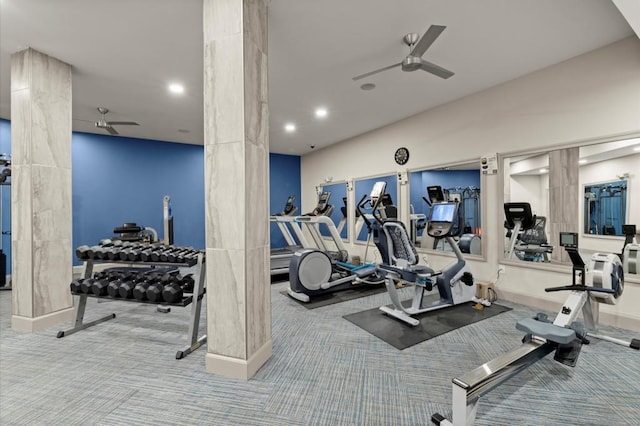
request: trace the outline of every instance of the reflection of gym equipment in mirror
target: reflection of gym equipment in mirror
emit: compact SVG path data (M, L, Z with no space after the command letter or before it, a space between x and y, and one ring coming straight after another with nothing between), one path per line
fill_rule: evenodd
M320 225L324 225L328 231L335 249L326 245L321 238L317 249L305 249L296 251L291 258L289 266L289 278L290 282L287 294L297 300L305 303L310 301L312 297L365 285L380 285L384 282L378 275L375 264L356 264L346 249L333 220L326 216L297 216L294 221L306 227L307 231L313 236L320 236ZM376 204L380 201L378 196Z
M533 215L530 204L524 202L504 203L505 219L504 225L507 230L506 238L509 238L509 245L505 253L505 258L510 259L515 258L526 261L537 262L549 262L549 256L553 251L553 247L548 242L545 229L546 223L546 217Z
M638 242L636 235L637 232L636 225L625 224L627 225L623 225L623 232L625 236L625 241L623 246L622 255L624 274L640 274L640 245Z
M386 288L394 307L381 306L379 310L412 326L418 326L421 322L411 316L414 315L470 301L475 297L476 287L473 277L467 266L460 249L451 236L452 230L457 223L459 203L454 201L439 201L432 204L426 230L429 235L437 239L446 238L456 254L456 262L437 272L430 267L418 265L419 260L415 247L411 241L403 223L396 220L387 220L374 213L372 221L367 219L367 226L373 231L374 241L380 252L383 260L378 269L385 279ZM396 284L414 286L414 293L410 307L403 307ZM426 303L425 298L433 293L436 287L440 297L436 303ZM434 195L433 199L444 200L444 195Z
M11 158L6 154L0 154L0 232L1 230L0 239L0 290L11 290L11 281L7 282L7 257L3 250L4 236L11 236L11 230L10 223L8 231L4 229L3 215L4 211L3 199L4 195L4 186L10 187L11 183Z
M626 218L627 196L627 180L620 180L599 184L585 185L584 190L584 233L595 235L623 235L622 230L622 226L625 222Z
M450 234L456 242L462 253L480 255L482 254L480 216L480 189L475 187L469 187L463 188L459 187L443 189L439 186L431 186L426 188L429 199L423 197L424 202L430 205L435 202L450 201L454 201L458 203L458 213ZM442 251L451 251L452 247L448 239L433 238L427 233L423 232L419 242L420 247L429 248ZM424 225L416 222L416 236L420 228L424 228ZM414 224L412 221L412 235L414 232L413 228Z
M474 422L480 398L516 374L524 370L550 353L555 351L554 360L571 367L575 366L583 344L589 344L588 336L635 349L640 349L640 340L634 338L629 342L596 333L599 303L614 305L622 294L624 286L622 266L617 255L597 253L592 256L586 265L578 252L578 235L574 233L560 233L560 244L564 246L573 264L573 284L568 286L546 288L545 292L570 291L569 295L553 322L547 318L546 314L540 313L534 318L523 319L516 323L516 328L525 333L522 345L453 380L452 393L452 421L437 413L432 416L432 422L437 425L469 426ZM575 322L581 311L584 324Z

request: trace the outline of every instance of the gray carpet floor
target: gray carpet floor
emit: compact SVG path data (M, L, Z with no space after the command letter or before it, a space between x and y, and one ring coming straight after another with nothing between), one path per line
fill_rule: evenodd
M385 293L311 310L280 294L286 284L272 284L273 356L250 382L234 380L205 373L204 364L205 348L201 348L183 360L175 360L175 352L185 345L190 309L173 308L170 314L157 313L154 306L123 302L98 303L89 299L86 321L115 311L117 318L59 340L55 333L69 324L34 333L20 333L10 330L11 292L0 292L0 423L4 425L308 425L426 425L434 412L450 415L451 379L517 346L522 336L514 327L516 319L533 315L535 310L501 301L514 310L454 331L400 351L342 318L341 316L389 303ZM623 347L596 340L584 347L576 369L563 366L547 357L483 398L478 408L477 425L640 425L640 353ZM604 326L600 330L618 338L630 338L629 332Z

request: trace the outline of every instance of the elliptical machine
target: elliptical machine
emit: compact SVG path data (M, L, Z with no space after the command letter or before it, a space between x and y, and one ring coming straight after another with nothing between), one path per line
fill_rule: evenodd
M439 271L435 271L430 267L418 265L419 259L415 248L408 235L403 223L395 220L383 220L374 212L374 222L366 219L368 228L372 229L375 243L381 254L383 261L378 267L378 271L385 279L385 285L394 307L380 306L381 311L412 326L420 325L420 321L412 316L434 310L472 301L476 293L476 286L472 275L469 271L460 249L452 237L452 230L458 219L458 203L454 201L432 203L426 231L433 238L445 238L453 250L457 258L456 262ZM410 307L404 307L400 300L397 284L414 286L414 293ZM424 300L436 287L440 297L435 303L428 303ZM375 185L384 185L384 182L379 182Z
M317 228L321 224L326 226L337 251L321 250L311 248L297 251L292 256L289 265L289 277L290 283L286 293L294 299L306 303L310 302L311 298L364 285L381 285L384 281L377 273L375 264L369 263L357 265L351 263L351 259L344 245L334 222L329 216L297 216L296 221L306 226L320 247L327 248Z

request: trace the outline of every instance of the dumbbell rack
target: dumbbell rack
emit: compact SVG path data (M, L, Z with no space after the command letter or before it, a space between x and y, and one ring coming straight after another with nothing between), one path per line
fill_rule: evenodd
M191 312L188 335L188 345L176 353L176 359L181 359L197 349L206 342L206 334L198 338L199 323L201 314L202 300L206 291L206 270L204 266L205 258L203 253L199 253L197 259L193 295L184 297L180 302L174 303L140 301L133 299L112 298L108 296L100 296L84 293L71 293L78 297L74 319L74 326L70 329L58 332L56 337L61 338L117 317L114 313L90 322L84 322L84 317L87 299L89 297L114 301L120 301L168 306L186 307L191 303ZM87 279L92 277L94 265L101 263L134 265L139 266L190 267L195 265L186 263L152 262L140 262L105 260L85 260L84 265L83 277Z

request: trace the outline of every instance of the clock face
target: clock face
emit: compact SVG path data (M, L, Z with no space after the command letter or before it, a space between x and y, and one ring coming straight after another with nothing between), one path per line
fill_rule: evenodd
M394 157L397 164L402 165L406 164L408 162L409 158L409 152L407 148L403 147L396 149L395 155Z

